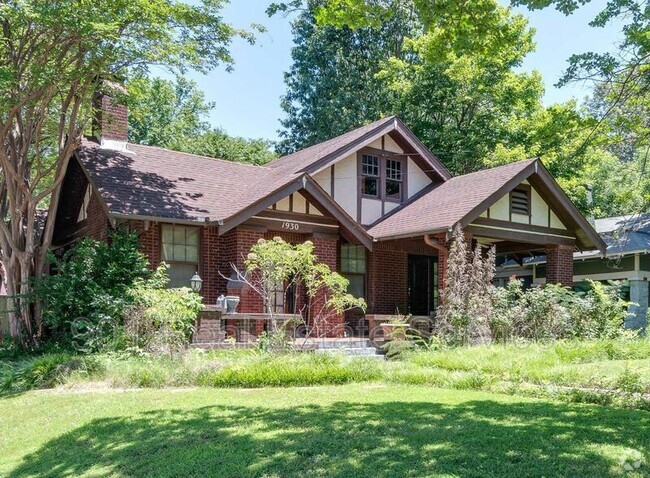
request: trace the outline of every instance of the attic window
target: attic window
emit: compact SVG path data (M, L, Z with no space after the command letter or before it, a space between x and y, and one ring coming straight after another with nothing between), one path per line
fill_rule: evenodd
M86 189L83 202L80 209L78 216L77 222L81 222L87 219L89 206L91 197L91 189L89 185Z
M510 196L510 211L512 214L531 215L531 191L529 186L521 185L511 191Z
M362 166L362 194L369 196L379 197L379 157L365 154L362 157L361 168Z

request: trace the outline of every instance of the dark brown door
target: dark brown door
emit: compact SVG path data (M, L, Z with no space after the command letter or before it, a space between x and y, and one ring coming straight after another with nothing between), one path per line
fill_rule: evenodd
M413 255L409 255L408 262L409 313L413 315L422 315L427 316L435 310L435 297L434 290L437 284L435 274L437 273L436 262L437 257Z

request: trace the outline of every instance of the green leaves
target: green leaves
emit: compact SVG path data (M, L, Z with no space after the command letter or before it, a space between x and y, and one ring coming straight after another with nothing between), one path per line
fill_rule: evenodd
M204 94L194 82L179 76L173 81L139 75L128 81L129 131L129 140L134 143L161 147L210 157L254 164L265 164L276 157L270 150L270 143L261 140L232 137L220 130L210 128L207 115L214 109L214 104L207 101Z

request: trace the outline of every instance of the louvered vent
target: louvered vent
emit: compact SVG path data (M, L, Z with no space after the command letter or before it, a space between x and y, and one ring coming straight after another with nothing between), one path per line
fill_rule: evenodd
M530 215L530 194L529 190L525 189L514 189L511 193L511 212L524 215Z

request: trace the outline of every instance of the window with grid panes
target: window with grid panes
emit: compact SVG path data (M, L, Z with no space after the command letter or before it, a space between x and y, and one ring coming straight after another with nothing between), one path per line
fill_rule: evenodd
M363 245L343 244L341 247L341 274L349 281L348 292L354 296L364 298L366 297L365 283L366 267L366 251Z
M379 163L379 157L365 154L362 157L361 169L362 177L362 194L369 196L379 197L379 178L380 174Z
M196 227L164 224L162 227L162 260L166 262L169 266L168 272L169 278L169 287L190 287L190 279L199 268L199 229Z
M386 172L385 195L386 199L397 200L401 200L402 196L402 162L397 160L387 159L386 162Z

